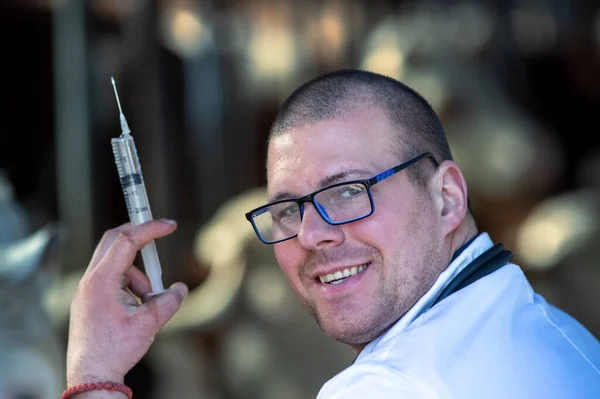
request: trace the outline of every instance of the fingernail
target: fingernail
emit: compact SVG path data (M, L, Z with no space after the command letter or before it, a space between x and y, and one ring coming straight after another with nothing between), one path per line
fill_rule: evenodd
M171 286L172 290L173 288L180 296L181 300L185 299L187 296L189 292L187 286L182 283L176 283Z
M166 224L167 224L171 225L176 223L176 221L171 219L161 218L160 221Z

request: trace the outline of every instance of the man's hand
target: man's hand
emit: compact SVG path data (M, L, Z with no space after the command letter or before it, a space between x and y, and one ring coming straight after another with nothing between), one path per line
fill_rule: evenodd
M189 290L183 283L176 283L159 295L150 297L151 285L146 275L132 264L138 251L154 239L171 234L176 228L176 223L171 221L157 220L137 226L126 224L106 232L96 248L92 258L78 286L71 305L69 335L67 354L67 385L71 386L86 383L104 381L123 382L125 374L146 354L158 330L175 314ZM131 293L143 300L141 305Z

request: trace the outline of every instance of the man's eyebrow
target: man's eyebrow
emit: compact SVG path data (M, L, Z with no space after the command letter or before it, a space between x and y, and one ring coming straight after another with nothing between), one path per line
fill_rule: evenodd
M326 177L318 181L319 189L339 182L343 182L345 180L349 180L349 176L355 176L359 175L364 176L368 175L370 178L372 172L362 169L354 168L356 169L350 169L342 171Z
M356 168L354 169L350 169L338 172L332 175L325 177L318 181L318 187L321 188L326 187L333 184L347 180L349 176L354 175L360 175L367 176L371 177L372 171L368 171L365 169L360 169ZM275 202L280 200L287 199L297 198L309 193L305 193L301 195L294 194L288 191L283 191L278 193L268 200L269 203ZM358 176L357 179L361 179Z

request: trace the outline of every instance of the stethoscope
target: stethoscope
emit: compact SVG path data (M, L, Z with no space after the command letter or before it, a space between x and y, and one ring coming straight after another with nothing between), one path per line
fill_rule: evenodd
M513 255L511 251L505 250L503 244L496 244L475 259L456 275L438 296L432 304L431 307L435 305L452 294L462 289L481 278L486 276L503 267L511 260Z

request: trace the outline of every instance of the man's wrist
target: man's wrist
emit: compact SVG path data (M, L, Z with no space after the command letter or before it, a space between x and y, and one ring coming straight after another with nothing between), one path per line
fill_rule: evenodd
M119 375L105 372L100 373L98 372L91 373L74 373L71 375L67 376L67 388L77 385L87 384L94 383L111 382L120 384L124 384L124 376Z
M127 397L124 393L120 392L114 392L116 391L111 392L104 390L98 390L96 391L91 391L74 395L69 398L72 399L127 399Z

